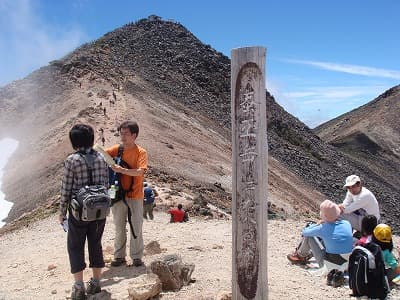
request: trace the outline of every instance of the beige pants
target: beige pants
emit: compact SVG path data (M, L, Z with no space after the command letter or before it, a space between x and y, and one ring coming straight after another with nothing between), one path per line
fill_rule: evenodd
M120 201L114 204L112 207L113 218L115 226L114 255L114 258L126 258L127 231L130 236L130 256L132 260L137 258L141 259L143 255L143 249L144 249L142 232L143 216L143 200L126 199L126 201L129 206L131 210L132 215L131 220L135 234L138 238L134 239L129 225L128 223L128 231L126 228L127 223L128 209L124 202Z

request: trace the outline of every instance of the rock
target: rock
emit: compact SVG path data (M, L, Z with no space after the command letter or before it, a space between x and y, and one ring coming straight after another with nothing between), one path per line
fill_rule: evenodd
M217 295L217 300L232 300L232 292L230 291L220 291Z
M100 291L102 292L92 295L89 296L85 299L90 300L111 300L111 293L105 290Z
M153 261L151 264L151 268L152 272L158 275L162 283L162 287L164 291L173 290L179 290L183 285L187 285L191 280L191 274L193 273L195 266L192 264L187 264L183 263L181 257L178 255L174 254L172 255L168 255L162 258L162 260Z
M146 300L151 298L159 294L162 290L162 284L158 276L154 274L143 274L133 279L130 283L128 290L129 296L129 300Z
M49 271L54 269L58 267L57 266L53 264L49 264L51 265L48 265L47 270Z
M163 249L160 248L160 243L159 245L158 241L152 241L146 245L144 249L145 255L150 255L159 254L161 253Z

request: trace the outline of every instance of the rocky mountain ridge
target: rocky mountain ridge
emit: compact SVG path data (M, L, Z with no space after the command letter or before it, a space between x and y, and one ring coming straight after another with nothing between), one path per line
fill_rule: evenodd
M79 121L88 122L96 128L103 127L107 129L107 142L112 143L119 141L115 131L116 124L124 118L136 118L144 129L138 140L149 150L151 165L150 179L175 181L177 189L190 189L229 211L230 204L230 61L227 57L201 42L179 23L172 21L165 21L156 16L151 16L106 34L100 39L84 45L62 59L54 61L22 80L0 89L1 126L0 137L10 133L22 142L21 150L15 155L14 164L7 169L8 179L4 183L5 191L17 205L9 218L15 218L36 205L57 194L58 182L63 159L70 150L66 135L71 125ZM287 211L317 211L318 203L326 196L340 203L344 196L342 186L345 176L354 173L359 174L367 185L377 196L383 211L383 219L396 229L400 229L395 221L399 212L397 206L399 189L364 165L321 140L311 129L285 111L267 91L267 106L268 140L270 159L269 181L270 199ZM31 191L32 203L23 204L24 193L15 191L23 185ZM117 99L116 105L108 105L114 93ZM26 146L35 154L26 159ZM25 176L17 176L22 168ZM102 113L106 103L107 115Z

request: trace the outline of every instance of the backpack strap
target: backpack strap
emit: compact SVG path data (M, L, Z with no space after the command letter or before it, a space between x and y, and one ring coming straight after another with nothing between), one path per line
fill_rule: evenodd
M124 149L124 145L123 144L119 144L118 151L116 159L116 164L117 164L121 166L122 161L123 163L122 157ZM132 191L133 185L133 180L132 176L128 176L130 177L130 181L129 188L125 190L122 185L122 181L120 179L119 186L119 187L124 193ZM126 165L128 164L126 163L125 163Z
M132 214L131 210L124 196L122 200L127 207L128 211L128 221L131 231L133 238L136 239L137 237L134 230L133 225L131 220ZM119 144L117 157L116 158L116 163L119 165L121 165L123 152L124 150L124 146L123 144ZM123 188L121 180L120 180L119 184L119 188L125 193L131 191L133 186L133 178L131 178L130 181L130 185L128 189L129 190L126 190Z
M88 153L82 153L82 151L77 151L76 153L80 155L84 160L87 167L87 171L89 182L88 186L89 185L93 185L93 178L94 160L93 152L92 154L91 151Z
M118 151L116 159L116 163L119 165L121 163L122 159L123 152L124 150L124 146L123 144L119 144Z

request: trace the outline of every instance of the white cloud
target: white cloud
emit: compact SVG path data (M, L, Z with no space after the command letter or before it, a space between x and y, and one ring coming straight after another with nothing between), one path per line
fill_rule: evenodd
M383 69L370 67L355 65L347 64L343 64L328 62L313 61L303 60L294 60L288 59L284 61L292 63L300 64L309 65L322 69L333 71L341 72L351 74L367 76L372 77L379 77L395 79L400 79L400 71Z
M324 86L302 87L297 87L295 91L279 92L280 98L276 99L288 112L297 117L312 128L335 117L360 106L372 100L388 88L387 86L379 85L374 85L360 86L356 85L354 86Z
M372 94L378 94L382 92L386 87L378 85L376 86L340 86L310 87L304 88L300 91L288 92L284 93L286 97L291 98L303 99L306 103L310 100L321 99L329 100L338 102L347 99L357 97L364 97L368 96Z
M2 65L0 72L0 85L26 75L35 69L47 64L49 61L60 58L81 44L85 36L81 29L63 24L50 24L39 17L38 8L34 6L39 2L27 0L2 0L0 6L0 13L1 17L0 24L1 28L0 35L0 65Z

